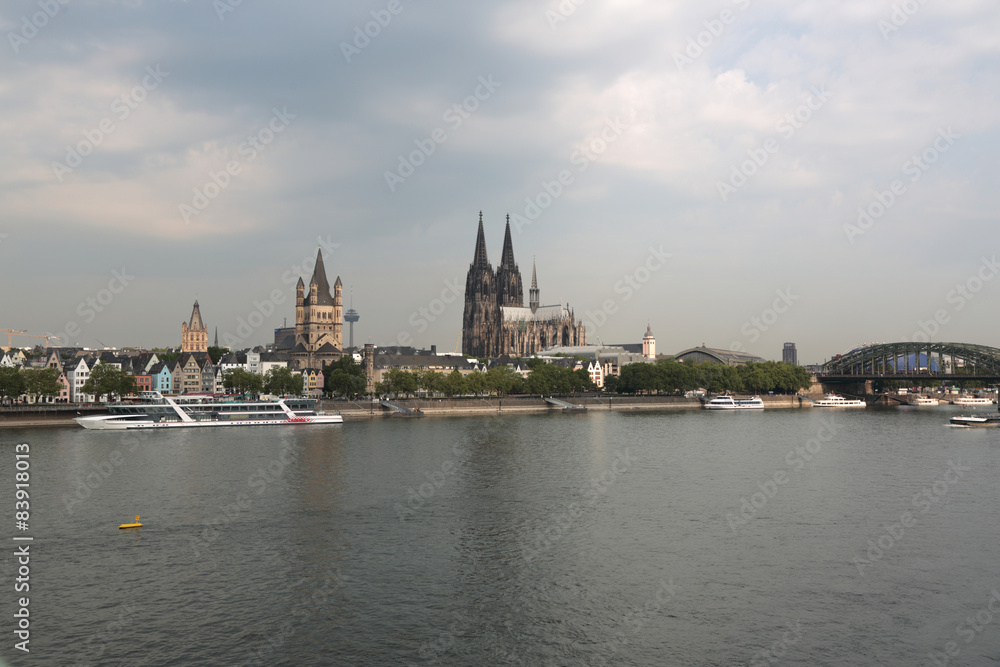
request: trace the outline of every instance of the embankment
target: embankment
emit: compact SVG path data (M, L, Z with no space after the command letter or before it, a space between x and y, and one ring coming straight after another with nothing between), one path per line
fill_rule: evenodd
M499 399L495 397L476 398L472 397L429 399L400 399L392 401L409 409L418 409L426 416L446 416L561 412L563 408L548 403L540 396L510 396ZM567 402L585 407L590 411L625 411L684 410L701 409L701 403L698 399L675 396L614 396L578 395L557 397ZM0 429L54 426L75 426L74 417L106 413L102 406L64 406L0 408ZM389 417L396 413L377 402L334 400L323 400L320 409L330 412L338 412L348 420ZM810 403L794 395L762 396L767 409L810 407Z
M500 399L493 397L480 398L402 399L392 401L406 408L419 410L426 416L535 413L563 411L561 407L549 404L540 396L510 396ZM698 399L675 396L578 396L559 396L560 400L585 407L590 411L610 410L621 411L668 410L701 409L701 403ZM346 419L394 416L393 411L377 402L330 400L323 402L322 409L331 412L340 412ZM797 408L812 406L808 401L803 401L796 395L762 396L766 408Z

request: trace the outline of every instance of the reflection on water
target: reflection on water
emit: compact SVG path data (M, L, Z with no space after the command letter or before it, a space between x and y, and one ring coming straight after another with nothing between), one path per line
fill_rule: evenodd
M330 665L466 664L789 665L934 664L928 654L955 640L967 665L1000 655L1000 625L958 635L955 628L986 605L1000 581L994 562L1000 527L1000 492L996 483L1000 430L950 430L946 410L868 410L861 411L769 410L759 413L605 413L362 421L311 429L258 428L119 434L71 428L0 432L3 460L12 461L15 441L32 444L32 658L46 664L190 665L201 664ZM117 525L139 514L145 527L120 534ZM14 665L30 663L8 647L0 654ZM10 559L0 561L8 581Z

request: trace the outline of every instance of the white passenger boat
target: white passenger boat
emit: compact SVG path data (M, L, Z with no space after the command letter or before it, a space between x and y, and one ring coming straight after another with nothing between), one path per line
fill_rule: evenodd
M271 400L237 401L209 396L179 397L162 396L155 392L145 392L141 400L108 405L109 414L76 418L75 421L85 428L99 430L150 429L164 428L295 425L339 424L343 422L341 414L329 415L316 410L318 399L306 398L287 398Z
M754 409L763 409L765 406L761 398L756 396L749 398L735 398L729 395L721 395L716 397L704 404L704 408L710 410L731 410Z
M849 399L833 394L829 394L822 399L813 402L814 407L866 407L866 403L862 400L858 399Z
M963 406L987 406L993 404L993 399L983 397L961 396L952 400L953 404Z
M912 399L909 404L915 406L939 406L939 400L934 398L917 396Z

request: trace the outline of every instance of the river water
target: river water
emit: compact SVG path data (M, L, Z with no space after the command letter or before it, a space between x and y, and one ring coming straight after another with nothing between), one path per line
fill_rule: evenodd
M845 410L768 410L761 413L601 413L375 420L312 428L272 427L123 434L73 428L0 430L8 547L0 563L5 591L0 654L10 665L492 665L985 665L1000 662L1000 430L948 428L952 408ZM30 535L30 655L13 649L14 534ZM14 530L13 464L16 443L30 444L31 522L27 534ZM118 531L139 514L144 528Z

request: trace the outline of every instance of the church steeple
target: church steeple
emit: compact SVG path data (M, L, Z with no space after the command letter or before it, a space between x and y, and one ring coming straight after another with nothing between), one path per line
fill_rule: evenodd
M464 354L480 357L497 356L498 336L498 325L500 318L497 279L488 260L482 216L480 212L475 254L466 278L465 305L463 317L462 350Z
M197 300L195 300L191 317L188 326L189 330L196 331L200 331L206 329L201 317L199 304Z
M308 305L317 306L315 305L329 306L333 305L334 300L330 292L330 287L328 282L321 249L317 249L317 256L314 271L310 283L310 291L313 284L317 286L316 295L316 302Z
M200 311L200 306L197 300L195 300L191 316L188 322L182 322L181 329L181 346L182 352L206 352L208 345L207 328L204 323Z
M516 264L513 251L509 219L509 213L507 219L505 235L500 266L505 268L516 269Z
M529 305L532 311L535 312L539 306L540 298L540 292L537 285L535 262L534 257L533 260L532 277L531 286L529 292Z
M501 262L496 271L496 280L499 307L523 307L523 292L521 276L515 260L512 244L509 220L508 214Z
M475 251L473 265L480 268L489 267L482 216L482 211L479 212L479 221L478 232Z

